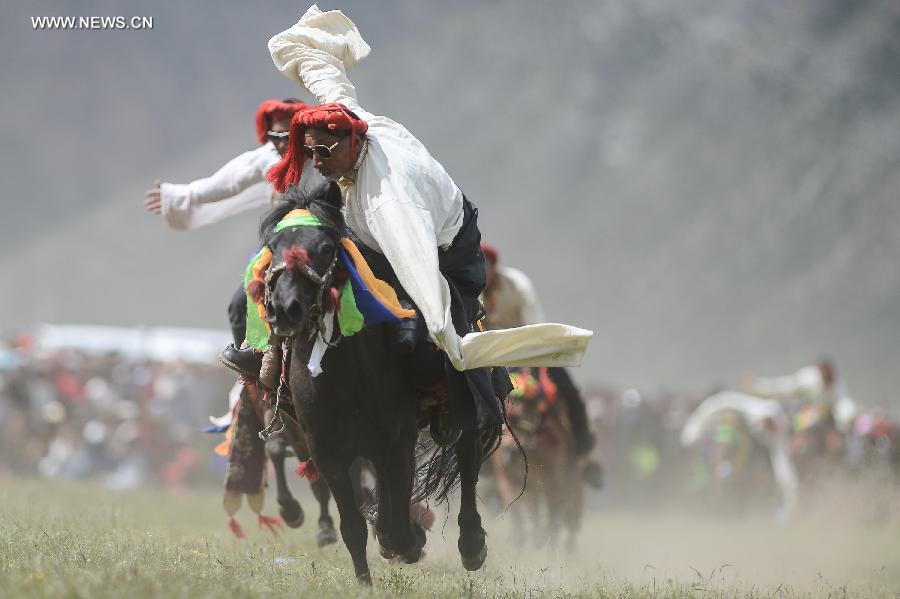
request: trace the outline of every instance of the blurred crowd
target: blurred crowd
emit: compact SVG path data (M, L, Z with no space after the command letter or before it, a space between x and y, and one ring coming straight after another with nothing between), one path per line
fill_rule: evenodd
M214 462L209 448L221 439L208 437L197 432L208 422L208 416L224 411L232 378L217 365L180 361L164 362L111 351L99 352L73 348L46 348L36 344L31 336L24 334L0 344L0 476L24 476L76 480L92 480L114 490L154 484L174 491L188 485L205 484L220 485L225 465Z
M864 407L844 397L813 395L785 384L785 378L770 380L784 388L744 388L764 397L783 415L780 425L765 413L754 421L752 412L726 409L706 413L698 439L685 443L686 423L718 394L687 395L646 388L591 387L586 392L588 415L596 437L593 459L603 464L603 490L589 500L595 506L655 510L676 506L728 514L770 509L799 498L799 509L822 481L871 479L892 489L900 480L900 432L898 414L885 408ZM174 490L197 485L221 486L225 461L210 450L222 438L199 433L211 416L225 412L232 376L216 363L182 359L168 361L116 351L42 346L26 334L0 343L0 477L18 476L93 481L115 490L148 485ZM778 473L778 439L791 471ZM776 436L762 434L780 428Z
M737 410L721 410L708 420L698 443L685 443L686 423L707 399L724 395L716 390L700 395L676 394L649 387L620 390L596 386L587 393L588 412L597 433L596 457L603 462L606 473L605 493L595 503L641 509L689 508L699 512L731 515L776 510L781 502L776 461L769 445L746 415ZM864 479L888 491L896 490L900 481L900 419L896 410L810 398L798 394L771 400L786 416L783 421L784 456L794 474L794 488L786 490L799 496L797 509L802 510L810 498L829 484L847 485ZM775 426L764 419L759 428Z

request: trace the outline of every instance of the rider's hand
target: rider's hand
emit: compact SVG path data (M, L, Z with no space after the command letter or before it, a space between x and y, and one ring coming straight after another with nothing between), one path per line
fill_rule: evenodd
M162 214L162 205L160 185L160 180L155 180L154 187L146 192L146 198L144 204L146 210L154 214Z

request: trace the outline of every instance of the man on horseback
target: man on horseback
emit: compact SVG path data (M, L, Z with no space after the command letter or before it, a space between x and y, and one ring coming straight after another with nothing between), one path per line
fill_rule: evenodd
M792 401L819 405L831 413L838 431L847 433L858 412L855 402L849 395L843 381L839 378L835 367L830 359L824 357L816 364L804 367L791 374L773 377L759 377L752 379L746 387L749 392L757 396L782 401Z
M331 489L341 515L341 532L359 581L371 584L365 550L368 532L354 496L350 470L357 458L369 460L377 471L378 503L375 530L383 557L398 557L410 564L421 559L425 530L413 521L410 504L416 497L446 499L458 480L460 495L458 550L465 569L480 569L487 555L486 535L477 508L476 487L483 456L497 447L503 415L501 401L512 387L502 365L515 364L546 366L578 364L593 333L561 324L543 324L503 331L475 332L482 313L479 297L486 280L476 210L442 167L407 129L388 118L364 111L344 70L368 55L369 48L352 22L339 11L323 13L314 4L293 27L271 38L268 46L278 69L316 96L321 105L298 112L291 121L289 144L282 160L271 169L268 179L280 194L301 183L313 169L330 182L328 187L302 198L266 230L264 247L251 263L245 276L249 310L248 351L226 350L224 358L233 368L255 348L276 347L269 334L284 336L281 386L289 388L291 403L306 432L312 459ZM420 424L413 385L437 394L448 413L441 426L431 426L440 446L418 467L415 444ZM276 414L282 393L275 391ZM372 320L361 308L373 309Z
M473 332L481 315L479 296L485 284L485 267L477 221L477 211L444 169L406 128L388 118L365 111L357 101L354 87L344 71L364 58L370 50L353 23L339 11L321 12L314 4L296 25L268 41L273 60L281 72L311 92L323 104L298 112L292 120L289 145L282 160L270 170L269 179L279 193L301 182L312 168L341 187L345 220L354 240L377 276L396 287L402 303L418 312L397 331L395 347L419 387L441 385L440 393L449 396L449 427L458 431L497 426L503 421L499 397L505 397L511 387L502 370L488 367L508 364L570 364L579 362L592 333L563 325L537 325L537 329L496 331L492 336ZM231 352L226 356L233 363L248 361Z
M687 447L697 444L719 416L723 414L738 414L744 420L755 440L767 450L775 482L781 496L781 503L775 515L777 521L783 523L790 518L797 505L798 478L795 466L789 452L790 434L790 421L784 408L777 400L765 399L742 393L731 391L721 391L707 398L691 413L682 430L680 437L682 445Z
M498 329L516 327L544 322L544 313L531 280L520 270L500 264L498 250L483 241L481 245L486 261L486 284L483 294L483 299L487 314L485 320L487 329ZM547 374L556 386L567 410L572 427L575 455L580 456L588 454L594 445L594 438L588 426L586 408L580 392L572 380L567 370L561 367L547 368Z

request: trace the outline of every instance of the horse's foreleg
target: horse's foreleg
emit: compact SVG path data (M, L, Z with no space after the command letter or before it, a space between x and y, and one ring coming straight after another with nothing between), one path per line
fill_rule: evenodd
M331 495L328 485L322 477L317 480L309 484L320 506L320 514L318 522L319 528L317 535L317 543L320 548L337 542L337 534L328 508Z
M544 536L551 547L556 547L563 524L564 515L568 507L569 498L568 493L569 489L566 483L568 475L566 471L567 465L563 459L548 462L553 466L544 471L543 500L543 509L546 516L544 531Z
M301 506L293 497L288 486L285 474L286 443L282 435L277 435L269 439L265 445L266 452L273 464L276 479L277 499L279 506L279 512L286 525L292 528L299 528L304 523L304 513Z
M356 504L353 487L348 471L348 467L328 461L317 462L318 468L327 483L326 489L330 488L339 512L341 536L351 557L357 579L360 583L371 585L371 578L366 558L367 530L367 525Z
M420 560L426 540L425 529L411 519L411 500L415 467L414 440L396 442L381 455L377 476L379 507L379 513L376 523L376 532L385 540L382 544L387 551L382 551L382 555L398 554L405 563L414 563Z
M487 555L487 548L485 540L485 532L481 524L481 518L477 510L476 499L476 487L482 458L481 431L464 431L456 444L456 452L460 475L460 512L458 518L460 533L458 546L463 566L470 571L479 569L483 564Z
M584 460L577 460L571 466L567 478L566 485L569 495L567 499L564 523L568 533L566 548L569 554L574 554L577 548L577 535L581 526L581 522L584 511L585 494L584 483Z
M392 520L390 483L391 479L388 467L383 463L376 465L376 498L377 502L376 517L374 524L375 537L379 544L379 554L386 559L391 559L397 556L391 537L392 533Z

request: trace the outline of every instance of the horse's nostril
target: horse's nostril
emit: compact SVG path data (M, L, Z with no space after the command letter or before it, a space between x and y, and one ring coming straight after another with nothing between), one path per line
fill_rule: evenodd
M295 323L299 322L302 318L303 314L303 310L302 306L300 302L295 300L290 302L286 307L285 313L289 320L290 321Z

